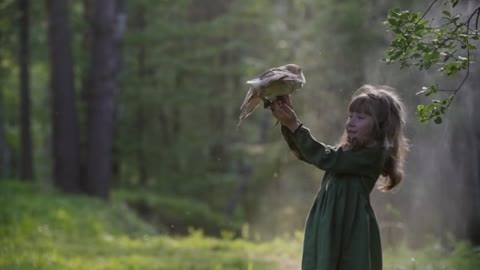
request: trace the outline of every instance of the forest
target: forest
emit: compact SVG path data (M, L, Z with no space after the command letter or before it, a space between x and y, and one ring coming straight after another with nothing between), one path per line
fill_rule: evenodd
M272 67L292 63L300 65L306 78L305 87L291 95L293 105L303 124L321 141L334 146L343 134L351 96L361 85L389 85L403 99L407 109L407 136L410 144L404 181L392 192L373 191L370 199L380 226L386 269L480 269L480 129L474 108L480 99L480 81L478 60L480 3L476 0L389 1L385 0L194 0L101 0L42 1L2 0L0 6L0 205L0 269L300 269L301 241L306 217L321 183L323 171L297 160L285 142L270 110L259 108L237 128L241 105L249 86L244 83Z

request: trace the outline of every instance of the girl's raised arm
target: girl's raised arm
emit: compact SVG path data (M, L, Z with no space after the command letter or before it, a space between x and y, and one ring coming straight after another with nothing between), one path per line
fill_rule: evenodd
M374 176L380 174L384 159L384 152L382 148L378 146L366 148L354 151L346 150L345 152L342 148L325 145L312 137L309 130L302 126L298 127L293 133L288 127L282 126L282 133L290 148L299 159L315 166L323 170L330 170L338 173L360 175Z

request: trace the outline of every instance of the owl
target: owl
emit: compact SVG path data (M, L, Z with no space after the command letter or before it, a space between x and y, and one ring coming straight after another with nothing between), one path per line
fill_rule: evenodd
M272 68L261 74L256 78L246 82L250 87L240 108L241 112L239 117L239 121L237 127L241 124L242 120L246 118L263 102L264 108L268 108L277 97L286 96L303 87L306 82L305 77L300 66L293 64L289 64Z

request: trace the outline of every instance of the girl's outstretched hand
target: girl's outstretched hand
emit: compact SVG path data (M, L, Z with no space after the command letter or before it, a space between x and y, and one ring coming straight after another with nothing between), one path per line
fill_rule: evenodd
M291 99L287 96L281 99L277 99L272 103L271 108L273 116L284 126L290 129L291 132L293 132L299 127L300 123L295 112L292 107Z
M289 106L289 107L293 109L293 106L291 100L290 95L285 95L283 96L278 96L276 100L277 100L284 103Z

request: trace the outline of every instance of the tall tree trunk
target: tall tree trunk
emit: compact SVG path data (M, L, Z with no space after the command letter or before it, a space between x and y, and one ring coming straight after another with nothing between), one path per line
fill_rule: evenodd
M112 150L116 108L116 99L118 92L118 69L120 62L120 51L119 47L120 41L123 37L123 32L124 26L120 24L116 24L117 20L116 0L94 1L92 24L92 56L90 72L91 80L91 90L89 95L88 120L88 136L87 171L87 192L92 195L105 199L109 199L109 194L112 171Z
M251 181L253 171L251 166L247 165L243 159L239 158L237 161L237 168L238 166L237 172L240 176L239 180L234 191L228 198L225 203L224 214L231 217L234 215L236 209L245 198L245 195L248 191L248 186ZM248 212L248 210L245 211Z
M455 175L456 179L456 183L454 187L448 187L440 192L444 193L453 190L458 190L452 200L456 203L454 208L444 215L446 220L451 221L450 228L459 238L470 241L474 246L480 246L480 161L480 127L476 118L477 112L477 105L480 100L480 94L477 90L480 83L480 77L471 74L477 74L480 70L476 65L470 65L470 75L466 84L462 87L462 92L457 95L455 103L457 111L448 112L459 117L453 121L453 125L449 129L452 134L449 151L451 152L453 162L457 172ZM480 53L472 53L472 56L476 59L480 57ZM451 179L445 178L445 184L451 184ZM462 222L457 221L462 218Z
M82 83L79 98L79 131L80 129L79 138L79 149L80 171L80 179L83 191L86 192L87 164L86 166L88 146L86 130L87 130L88 116L88 105L90 98L89 98L91 87L91 81L89 70L90 67L88 63L82 67L81 77ZM91 29L87 27L83 34L82 45L82 49L88 59L92 50L92 36ZM83 0L83 20L88 23L91 22L93 14L92 8L94 0Z
M33 162L33 151L31 129L31 120L30 113L31 109L30 92L30 79L29 66L30 58L29 39L30 33L29 20L30 0L19 0L20 20L19 43L20 49L19 53L20 75L20 128L21 138L20 169L20 180L28 180L32 181L34 177Z
M123 61L122 57L123 51L123 39L126 31L128 14L127 13L127 0L117 0L116 11L116 23L114 36L116 45L117 55L118 55L117 62L117 78L118 84L119 89L121 89L120 75L123 68ZM119 153L121 152L117 144L113 143L112 152L112 173L113 179L120 179L121 166ZM114 125L113 138L115 138L117 134L118 130L118 106L115 106L114 117Z
M136 135L137 147L136 149L138 177L139 183L141 185L145 185L147 181L147 167L145 163L145 154L143 146L144 136L144 116L145 114L142 106L137 106L136 111ZM146 59L147 55L146 46L143 44L141 44L137 55L138 69L138 76L140 80L145 80L148 74L146 63ZM145 32L146 24L146 15L145 9L146 9L144 4L138 4L138 7L135 13L135 17L136 31Z
M10 164L10 152L7 141L6 136L5 124L3 116L4 114L3 107L4 109L3 98L3 89L1 83L0 85L0 180L5 179L9 176ZM0 74L1 78L2 74ZM0 59L1 61L1 56Z
M137 160L138 176L139 184L143 186L147 184L148 175L147 174L147 167L145 161L146 161L145 156L143 140L144 136L144 112L142 108L138 108L136 113L137 139L137 147L136 152Z
M469 210L469 213L467 223L467 239L471 241L475 246L480 246L480 127L476 119L477 105L480 100L480 94L477 89L480 85L480 76L470 76L471 84L470 89L470 93L463 93L464 95L468 95L468 106L470 109L470 117L465 119L470 119L471 124L469 126L471 127L468 132L470 133L469 150L460 154L469 161L465 162L470 165L467 169L470 173L468 173L466 178L467 184L466 183L468 193L469 201L467 206ZM476 67L471 67L473 72L470 74L478 74L480 68ZM480 53L475 53L475 59L480 58ZM470 153L467 155L464 153Z
M0 63L2 63L9 58L8 52L10 51L13 46L11 37L12 37L15 30L8 26L14 25L15 17L13 14L16 14L17 8L14 2L4 2L0 6L0 11L3 16L0 17L0 43L3 50L0 50ZM4 104L4 84L0 83L0 179L6 179L13 176L12 173L11 153L7 139L7 133L6 129L7 125L4 116L6 112ZM0 82L7 77L9 73L5 66L0 64Z
M51 67L51 81L53 105L52 108L53 132L53 155L54 177L55 185L65 192L74 193L80 193L81 189L79 178L79 151L78 149L79 137L78 119L76 110L74 84L73 60L71 48L71 37L68 6L69 1L63 0L47 0L48 17L49 25L49 51Z

